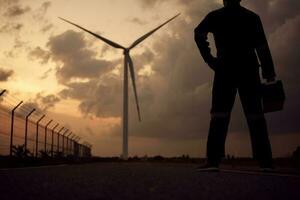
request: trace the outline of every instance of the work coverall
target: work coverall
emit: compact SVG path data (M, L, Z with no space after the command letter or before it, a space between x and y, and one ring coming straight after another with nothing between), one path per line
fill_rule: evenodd
M235 6L225 7L208 14L195 30L195 40L202 56L204 60L215 72L212 97L211 119L207 145L207 157L209 162L219 163L221 158L225 156L225 142L232 109L238 91L240 98L247 121L250 132L252 145L253 157L258 160L261 166L271 164L272 158L271 146L269 140L266 122L262 108L260 89L261 87L259 68L261 65L263 79L272 79L276 76L272 59L262 24L259 16L243 7L239 5ZM208 40L208 32L213 34L217 51L217 57L212 56ZM258 62L259 57L260 63Z

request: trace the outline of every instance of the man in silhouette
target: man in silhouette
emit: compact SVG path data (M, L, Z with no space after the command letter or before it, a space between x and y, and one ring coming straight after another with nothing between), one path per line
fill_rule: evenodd
M272 155L271 148L268 136L267 126L262 107L260 90L261 82L259 70L261 66L263 78L268 82L274 82L276 76L272 59L262 24L258 15L248 10L240 5L240 0L224 0L224 7L208 14L195 30L195 40L202 56L204 60L215 73L212 95L211 119L207 145L207 164L199 167L198 171L218 171L220 162L225 154L225 141L230 120L230 116L237 92L239 94L250 132L252 145L253 156L258 162L261 168L265 170L272 169ZM212 33L214 37L217 53L216 58L212 55L209 47L209 43L207 39L208 33Z

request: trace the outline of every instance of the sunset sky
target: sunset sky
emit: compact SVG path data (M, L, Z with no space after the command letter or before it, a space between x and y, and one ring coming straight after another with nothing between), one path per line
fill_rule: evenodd
M138 122L131 84L129 88L129 114L130 118L129 129L129 152L130 156L157 155L171 156L186 154L193 156L204 156L208 126L213 74L203 61L194 42L193 30L209 11L222 7L222 0L52 0L48 1L38 0L0 0L0 88L9 90L11 95L44 109L59 122L64 123L85 140L93 144L93 155L113 156L121 154L122 142L121 119L122 111L123 51L113 49L97 39L58 19L58 17L63 17L124 46L128 46L137 38L178 13L183 13L180 17L161 29L131 52L137 72L137 84L143 122ZM242 5L254 11L261 16L269 42L279 80L283 80L286 91L287 99L284 111L266 115L269 127L274 156L284 156L289 154L300 145L300 86L299 50L300 46L299 34L300 30L300 0L243 0ZM237 101L233 114L226 147L229 153L238 156L250 156L251 152L249 135L239 101Z

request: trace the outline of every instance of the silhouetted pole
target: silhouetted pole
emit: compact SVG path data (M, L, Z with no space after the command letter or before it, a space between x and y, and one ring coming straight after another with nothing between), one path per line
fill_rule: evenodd
M22 100L18 105L13 108L11 112L11 131L10 146L10 156L12 156L13 139L14 129L14 113L17 108L24 102Z
M82 149L83 147L83 155L84 157L88 157L88 144L89 146L88 142L84 142L83 145Z
M53 127L52 132L52 134L51 139L52 137L51 146L51 157L53 157L54 147L54 134L55 130L59 125L59 123L58 123Z
M1 91L0 96L1 96L8 90L4 89L5 90Z
M90 158L92 155L91 150L92 152L92 146L94 145L90 144L89 145L89 154Z
M79 138L79 136L76 136L74 139L74 155L77 156L81 156L79 155L80 151L79 153L80 150L79 147L80 149L79 144L77 141Z
M62 127L57 134L57 141L58 139L57 144L57 152L59 152L59 140L60 132L65 128L63 127Z
M79 155L81 158L81 144L79 144L79 142L81 138L79 136L76 138L76 142L78 145L78 149Z
M75 144L74 138L76 137L75 133L71 138L71 152L74 156L75 155L74 150L74 142Z
M6 89L4 89L0 94L0 98L6 91Z
M64 149L65 137L66 133L70 130L68 128L62 135L62 153L64 157Z
M28 129L28 121L29 117L33 114L33 111L34 113L36 109L34 109L26 116L25 127L25 141L24 146L25 144L25 151L27 148L27 143Z
M36 153L35 157L38 157L38 145L39 131L39 124L42 119L45 119L43 118L47 115L44 115L37 121L36 126Z
M67 152L67 156L70 152L69 145L69 142L70 138L69 138L72 134L72 132L70 132L66 137L67 139L66 148Z
M45 129L45 138L44 149L46 153L47 150L47 134L48 126L54 121L52 120L51 120L46 124Z

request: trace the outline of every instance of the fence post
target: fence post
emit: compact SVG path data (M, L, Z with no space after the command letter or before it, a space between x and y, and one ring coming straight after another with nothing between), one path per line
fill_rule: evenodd
M54 148L53 150L54 146L54 133L55 129L59 126L59 123L58 123L53 127L52 131L52 135L51 138L52 136L51 147L51 157L53 157Z
M38 143L39 129L39 125L40 121L47 115L43 115L37 122L36 125L36 152L35 157L38 157Z
M72 135L72 132L71 132L66 136L67 140L66 147L67 153L67 157L70 152L69 145L69 140L70 138L68 137Z
M71 152L73 156L75 155L74 150L74 138L76 137L75 133L71 138Z
M1 96L8 90L4 89L5 90L1 91L0 96Z
M34 109L26 116L25 127L25 141L24 146L25 144L25 150L27 150L27 143L28 129L28 121L29 117L33 114L33 111L34 113L36 109Z
M78 146L78 156L81 157L81 144L79 144L80 138L78 135L75 139L76 142Z
M6 89L4 89L0 94L0 98L6 91Z
M60 132L65 128L63 127L58 131L57 136L57 153L59 153L59 140Z
M10 156L12 156L13 139L14 129L14 113L17 108L22 104L23 104L23 101L21 101L18 105L13 108L11 112L11 131L10 146Z
M70 130L68 128L62 135L62 153L64 157L64 149L65 137L66 133Z
M92 155L92 146L93 145L89 144L89 150L88 148L89 153L88 151L89 154L89 157L93 156Z
M46 124L45 129L45 138L44 149L46 153L47 151L47 134L48 126L54 121L52 120L51 120Z

